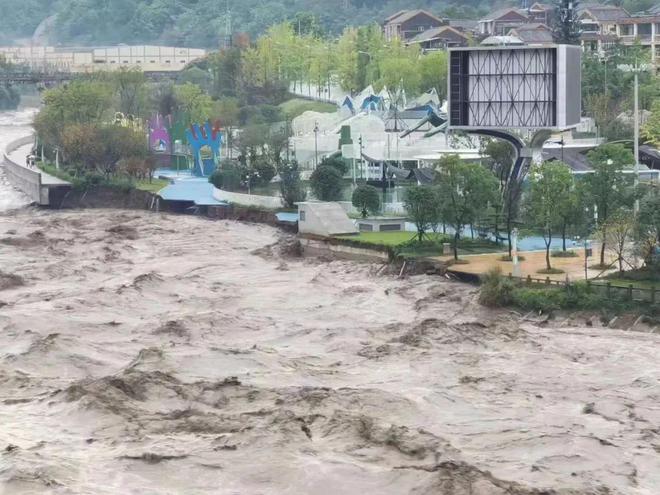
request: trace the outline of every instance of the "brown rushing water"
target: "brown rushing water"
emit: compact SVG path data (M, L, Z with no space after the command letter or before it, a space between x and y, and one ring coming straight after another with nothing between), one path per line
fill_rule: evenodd
M266 226L210 221L194 217L102 210L52 212L27 209L0 216L0 447L0 494L445 494L450 495L657 494L660 483L660 403L658 335L574 326L539 327L509 312L491 312L476 305L474 288L435 277L418 276L402 280L374 275L378 267L364 264L286 258L267 246L277 241L280 233Z

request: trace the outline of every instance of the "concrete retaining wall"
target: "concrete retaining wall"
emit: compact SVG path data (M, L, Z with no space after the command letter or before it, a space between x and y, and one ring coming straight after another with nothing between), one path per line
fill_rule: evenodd
M42 198L41 175L38 171L29 169L11 160L8 155L15 150L33 142L34 136L27 136L9 143L6 148L3 158L3 163L7 176L11 183L29 197L30 200L36 203L42 204Z
M273 209L282 207L282 201L279 197L259 195L253 195L222 190L214 187L213 190L213 196L216 200L247 206L255 206L265 208Z
M313 255L331 255L331 256L345 259L376 262L389 262L389 256L387 252L338 244L333 244L320 240L308 238L301 238L300 241L303 247L303 253Z

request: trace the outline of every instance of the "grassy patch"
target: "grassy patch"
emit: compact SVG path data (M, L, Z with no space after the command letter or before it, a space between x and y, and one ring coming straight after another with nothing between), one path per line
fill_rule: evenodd
M382 246L398 246L402 244L405 244L416 238L416 233L404 231L396 231L394 232L362 232L356 236L350 236L350 239L357 242L367 244L372 244Z
M77 175L73 169L56 168L53 164L47 163L39 163L38 166L42 171L53 176L71 183L73 188L79 190L83 190L97 186L112 187L124 191L129 191L133 189L139 189L154 192L167 185L168 181L159 179L154 179L150 185L147 180L143 181L136 181L130 177L126 176L112 176L108 178L102 174L93 171ZM149 185L154 189L148 189Z
M564 270L563 270L556 268L551 268L549 269L545 268L537 271L536 273L543 274L559 274L564 273Z
M293 98L280 104L279 106L283 113L290 119L292 119L300 115L306 111L312 111L324 113L332 113L337 111L337 106L332 104L314 101L298 98Z
M512 262L513 260L511 256L507 255L504 255L498 258L500 261L507 262ZM518 262L525 261L525 257L520 255L518 255Z
M553 251L551 254L552 257L561 258L571 258L578 257L580 256L577 251L573 250L569 250L565 251Z
M448 260L447 265L451 266L456 265L465 265L469 264L469 261L465 259L453 259L449 261Z
M154 193L156 193L165 187L170 184L170 181L165 179L152 179L151 181L147 180L139 180L135 182L136 189Z
M503 277L500 270L495 269L482 277L482 286L479 299L482 305L493 307L500 307L513 306L524 310L548 313L555 310L580 310L611 311L618 313L640 309L647 311L650 306L646 303L640 303L609 298L602 289L583 282L578 282L565 286L559 286L549 287L541 285L525 285L507 277Z
M609 265L605 264L605 265L598 263L599 264L594 264L589 266L588 268L592 270L605 270L614 268L614 265Z
M354 243L370 246L392 249L403 256L412 257L441 256L443 249L443 244L452 242L453 238L449 235L429 233L425 235L424 239L421 243L417 241L416 232L402 231L395 232L363 232L355 236L339 236L338 239L349 239ZM460 239L458 246L459 255L488 253L501 251L501 247L490 241L475 239Z

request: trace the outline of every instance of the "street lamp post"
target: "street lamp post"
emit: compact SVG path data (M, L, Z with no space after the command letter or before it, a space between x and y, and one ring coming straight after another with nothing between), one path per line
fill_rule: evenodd
M315 124L313 131L315 136L315 151L314 168L316 169L318 166L318 139L319 125L317 120Z
M635 59L635 64L631 65L623 64L618 66L619 69L625 71L634 73L634 146L634 157L635 161L634 168L634 183L635 191L637 191L639 182L639 173L640 169L639 164L639 85L638 76L640 72L648 70L649 66L646 64L641 64ZM636 215L639 210L639 199L635 199L634 212Z
M360 179L364 178L364 173L363 152L363 138L361 134L360 133L359 140L359 153L360 173Z

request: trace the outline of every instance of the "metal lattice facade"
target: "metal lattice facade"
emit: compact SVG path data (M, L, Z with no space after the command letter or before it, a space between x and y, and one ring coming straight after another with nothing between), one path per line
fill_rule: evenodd
M510 47L457 49L451 51L449 84L450 126L462 128L550 128L565 127L579 122L580 103L579 94L579 66L575 67L575 59L579 65L579 56L575 57L572 47L551 46L547 47ZM577 77L577 99L566 91L569 85L575 93ZM567 105L577 105L577 112Z

